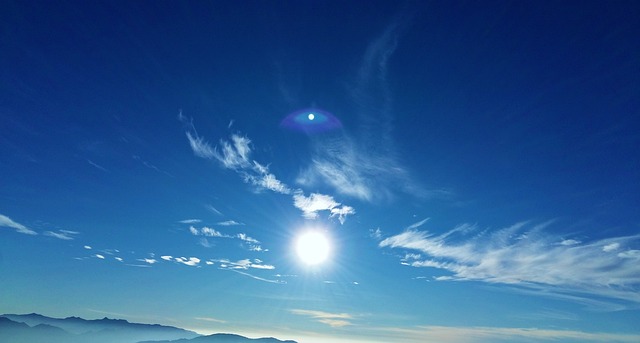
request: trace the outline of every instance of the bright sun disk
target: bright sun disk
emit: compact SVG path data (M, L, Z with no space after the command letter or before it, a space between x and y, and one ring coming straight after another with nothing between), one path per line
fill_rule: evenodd
M298 256L302 262L308 265L316 265L325 261L329 256L331 249L330 243L326 235L318 231L310 231L305 233L304 233L298 237L295 243L295 248Z

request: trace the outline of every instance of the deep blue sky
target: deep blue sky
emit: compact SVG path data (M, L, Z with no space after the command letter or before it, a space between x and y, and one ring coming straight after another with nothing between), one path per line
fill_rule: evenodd
M306 343L351 341L410 342L586 342L637 342L640 338L640 210L640 5L632 1L353 2L63 1L59 2L5 1L0 6L0 285L0 313L38 313L53 316L111 317L180 326L202 332L235 332L252 336L272 335ZM332 245L329 260L313 267L301 262L294 245L300 235L312 229L326 234ZM323 132L308 129L326 114L341 125ZM302 112L296 129L281 124ZM305 111L317 113L316 121L305 123Z

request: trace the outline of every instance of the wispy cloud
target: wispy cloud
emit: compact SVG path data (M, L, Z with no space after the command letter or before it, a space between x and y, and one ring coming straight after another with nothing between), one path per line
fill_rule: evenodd
M296 181L301 185L310 186L322 183L333 187L338 193L368 201L373 201L390 198L398 191L414 195L422 196L423 191L411 178L408 171L399 162L391 132L393 128L392 97L387 81L388 63L395 50L406 18L396 18L385 30L382 34L370 43L364 55L353 84L349 90L356 108L359 120L356 134L352 135L345 132L341 135L329 137L319 137L314 139L314 154L309 166L300 173Z
M0 214L0 227L7 227L15 229L17 232L30 235L37 235L37 232L34 231L21 224L14 221L10 218L7 216Z
M379 246L420 252L420 255L404 254L403 263L415 267L427 267L448 270L452 275L436 277L435 280L472 280L521 286L552 293L568 293L589 294L636 303L640 303L640 250L634 249L640 239L640 235L610 238L581 243L576 240L570 244L562 243L568 241L544 230L551 222L535 225L523 221L501 230L471 236L467 225L463 231L459 227L440 235L435 235L428 232L410 229L380 241Z
M313 319L318 322L328 325L332 327L342 327L352 325L353 316L349 314L345 313L332 313L320 311L299 309L291 309L290 312L294 314L309 317Z
M218 209L213 206L209 204L205 205L205 208L210 211L218 215L222 216L222 214Z
M268 165L263 164L251 158L252 150L251 141L248 137L237 134L232 134L229 140L220 139L219 146L213 147L201 137L197 133L191 121L187 121L185 117L179 114L180 120L188 123L187 137L194 154L200 157L219 161L224 168L236 171L245 183L255 186L257 191L266 190L282 194L293 195L295 205L303 211L303 215L308 218L316 218L318 211L326 210L330 212L330 217L336 217L343 224L347 216L356 213L353 208L336 202L329 196L312 193L309 198L305 197L303 191L299 189L292 189L270 172ZM312 209L314 207L325 206L322 208ZM217 214L221 213L213 208Z
M92 166L100 170L106 172L110 172L107 169L100 165L92 161L93 160L86 159L87 163L88 163Z
M235 269L228 269L230 270L237 273L254 279L257 280L270 283L281 284L286 284L286 281L269 279L253 275L249 273L245 272Z
M200 243L202 245L206 247L211 247L212 245L204 237L224 238L231 239L238 239L244 242L251 244L248 248L252 251L267 251L258 245L260 241L250 236L245 233L239 233L232 235L223 233L219 231L212 228L208 227L197 228L193 226L190 226L189 230L192 235L197 236L204 236Z
M194 319L202 321L210 322L221 323L227 323L226 321L214 318L208 317L195 317Z
M317 193L312 193L307 197L301 192L296 192L293 197L294 201L294 206L301 210L305 218L312 219L318 218L318 212L323 211L329 211L329 217L335 217L337 216L341 224L344 224L347 215L355 214L355 210L351 207L340 203L336 201L331 196Z
M261 261L256 259L252 260L248 259L239 260L234 262L226 259L221 259L219 260L213 260L213 262L218 262L221 268L226 269L238 269L242 270L253 269L262 269L271 270L276 268L273 265L265 264Z
M394 340L402 340L450 343L470 343L501 342L538 342L542 341L583 342L605 342L630 343L639 341L640 335L634 334L620 334L601 332L589 332L570 330L562 330L531 328L480 327L422 326L411 328L389 328L381 327L374 330Z
M237 222L233 220L227 220L229 221L224 221L216 223L216 225L225 226L229 226L246 225L243 223Z
M44 232L43 235L48 236L63 240L72 240L75 238L72 236L80 234L78 232L66 230L59 230L58 232L48 231Z
M179 221L179 223L188 224L194 224L202 222L200 219L187 219Z
M248 183L254 186L259 190L269 190L277 193L290 194L291 190L288 186L279 180L270 172L268 167L251 158L252 150L251 141L248 137L238 134L232 134L229 140L221 139L218 146L212 147L204 138L199 136L192 123L189 121L189 130L186 134L191 147L195 155L203 158L216 160L220 162L224 168L234 170L239 173L245 183ZM184 117L180 116L181 120L184 121Z
M144 160L140 157L136 155L134 155L133 158L141 163L146 167L160 173L164 174L168 176L173 177L173 175L166 171L161 169L147 161Z

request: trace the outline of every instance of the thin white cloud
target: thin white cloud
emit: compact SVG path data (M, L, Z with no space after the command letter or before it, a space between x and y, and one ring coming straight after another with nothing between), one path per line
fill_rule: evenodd
M221 323L227 323L226 321L214 318L208 317L195 317L194 319L202 321L210 322Z
M381 240L382 238L382 230L379 228L375 228L377 229L370 229L369 232L370 237L376 240Z
M330 211L330 217L334 217L337 216L340 222L343 224L347 215L355 214L355 210L351 206L343 205L336 201L331 196L317 193L312 193L307 197L301 192L296 192L293 197L294 201L294 206L301 210L303 212L303 216L308 219L314 219L318 218L318 212L323 211Z
M202 222L200 219L187 219L179 221L179 223L188 224L194 224Z
M309 317L313 319L318 322L328 325L332 327L341 327L353 325L352 321L354 316L346 313L332 313L321 311L310 310L296 309L291 309L290 312L297 315Z
M216 225L225 226L233 226L246 225L243 223L237 222L233 220L226 220L228 221L224 221L216 223Z
M110 172L107 169L100 165L88 159L86 159L87 163L88 163L94 167L100 170L106 172Z
M142 259L138 259L138 261L147 263L148 264L154 264L158 262L156 259L148 258L144 258Z
M577 240L571 239L565 239L567 240L563 240L559 243L562 245L568 246L580 244L581 242Z
M120 257L114 257L114 259L120 262L123 262L123 259Z
M257 280L270 283L281 284L286 284L286 281L280 280L276 280L268 279L256 276L249 273L245 272L235 269L228 269L230 270L237 273L242 275L247 276L256 280Z
M173 177L173 175L166 171L161 169L147 161L144 160L140 157L136 155L134 155L133 158L141 163L146 167L153 170L171 177Z
M548 223L535 226L522 222L501 230L471 237L466 233L452 235L448 232L438 236L425 231L408 230L379 242L380 247L394 248L420 252L424 256L420 259L404 260L403 263L415 267L427 267L447 270L452 274L436 278L436 280L471 280L514 285L545 290L539 294L550 293L577 293L594 295L636 303L640 303L640 264L636 262L640 255L640 250L629 249L617 254L613 252L612 244L631 247L640 240L640 235L610 238L586 243L576 243L568 245L557 244L560 238L544 230Z
M85 244L84 249L90 250L93 248L90 246L86 245Z
M168 255L162 255L164 256L160 256L160 258L166 261L170 261L174 258L172 256Z
M213 260L216 262L220 262L221 268L226 269L236 269L240 270L255 269L263 269L272 270L276 268L272 265L262 263L262 261L258 262L247 259L239 260L234 262L226 259L219 260Z
M239 173L245 183L251 184L259 189L264 189L283 194L291 194L291 189L281 181L277 179L275 175L269 172L269 168L265 166L257 161L251 159L252 148L251 147L251 141L248 137L237 134L232 134L229 140L220 139L219 146L213 147L201 137L197 133L192 123L189 123L189 130L186 134L194 154L200 157L208 159L214 159L220 162L225 168L234 170ZM184 122L185 118L182 116L178 118Z
M251 237L250 237L244 233L238 233L236 237L241 240L246 242L251 243L257 244L260 243L259 241Z
M542 341L559 342L591 342L632 343L640 341L640 335L599 332L588 332L572 330L562 330L531 328L479 327L426 326L419 326L412 328L402 328L380 327L373 329L385 336L391 341L409 341L455 343L513 342L538 342Z
M43 235L52 237L63 240L73 240L74 238L73 236L78 234L80 233L72 231L66 230L60 230L57 232L47 231L43 233Z
M209 204L205 205L205 208L214 213L218 215L222 216L222 213L217 209L213 206Z
M97 258L101 259L105 259L105 257L103 255L99 254L98 254L93 255Z
M215 155L214 149L201 137L199 137L196 132L192 135L190 132L186 132L187 137L189 141L191 148L195 155L204 158L212 159Z
M15 229L18 233L21 233L31 235L37 235L37 232L34 231L19 223L15 222L10 218L7 216L0 214L0 227L7 227Z

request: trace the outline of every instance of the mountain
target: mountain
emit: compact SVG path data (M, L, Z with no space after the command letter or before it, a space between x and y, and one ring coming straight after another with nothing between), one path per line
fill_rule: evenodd
M96 320L87 320L76 317L71 317L62 319L48 317L33 313L24 315L6 314L0 316L0 337L3 337L2 343L42 342L51 343L83 343L87 342L98 343L134 343L144 340L169 340L194 338L199 336L196 332L168 326L133 323L123 320L105 318Z
M12 314L0 315L0 343L7 343L147 343L297 343L290 340L284 341L273 338L265 338L253 339L233 334L215 334L207 336L201 336L194 332L175 327L152 324L131 323L125 320L104 318L95 320L88 320L77 317L59 318L53 318L34 313L22 315Z
M243 336L232 334L218 333L220 334L215 334L206 336L202 336L191 339L182 339L170 341L171 340L159 341L154 341L138 342L141 343L297 343L296 341L288 340L284 341L273 338L265 338L251 339Z
M71 342L76 343L81 341L76 341L74 336L60 328L45 324L39 324L32 327L22 322L17 322L5 317L0 317L0 335L2 343L30 343Z

